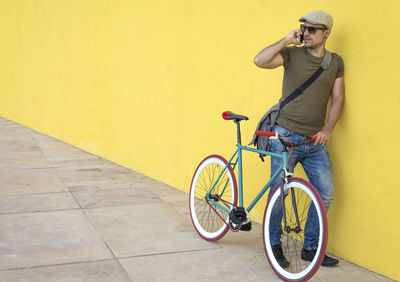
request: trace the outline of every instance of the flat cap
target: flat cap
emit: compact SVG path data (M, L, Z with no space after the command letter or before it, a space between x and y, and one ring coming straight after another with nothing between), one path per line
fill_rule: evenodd
M321 24L325 26L330 29L332 29L333 23L333 19L331 15L325 12L316 10L318 11L313 11L307 14L299 19L300 22L304 22L307 21L314 24Z

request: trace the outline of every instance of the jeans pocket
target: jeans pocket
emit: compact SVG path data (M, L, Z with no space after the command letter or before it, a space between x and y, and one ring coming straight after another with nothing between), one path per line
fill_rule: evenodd
M275 132L282 136L283 137L289 137L292 133L291 131L287 130L284 128L278 125L275 125L274 129L274 133Z

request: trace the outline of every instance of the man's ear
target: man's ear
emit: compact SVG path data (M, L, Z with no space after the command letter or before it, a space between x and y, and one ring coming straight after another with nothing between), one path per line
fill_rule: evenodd
M331 30L329 29L327 30L326 31L326 32L324 36L325 40L326 39L329 37Z

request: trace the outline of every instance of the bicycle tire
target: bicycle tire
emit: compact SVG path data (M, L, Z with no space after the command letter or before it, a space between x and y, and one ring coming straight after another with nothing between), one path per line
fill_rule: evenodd
M210 155L201 162L197 168L192 179L189 197L189 207L191 219L195 229L202 238L208 241L215 241L223 237L229 229L229 214L214 204L218 202L229 206L228 210L237 203L237 182L233 170L226 160L222 157L217 155ZM207 201L205 197L212 187L215 182L216 184L212 193L215 199ZM218 179L221 173L223 175Z
M306 281L314 275L320 266L324 257L326 249L328 232L327 227L327 219L325 209L322 201L316 189L308 182L303 179L292 177L285 186L285 206L287 225L293 227L298 226L293 207L292 195L294 192L296 205L298 210L298 217L300 224L300 230L287 232L283 229L283 218L281 221L282 235L280 239L284 255L289 262L289 266L285 268L281 267L277 261L272 251L270 232L271 225L271 214L274 208L281 210L281 196L280 184L276 187L270 196L265 210L263 224L263 235L264 247L269 264L275 273L284 281ZM303 260L301 256L304 240L304 232L308 214L313 215L317 215L318 232L316 237L317 243L317 251L314 258L311 262ZM315 209L312 208L311 203L314 205Z

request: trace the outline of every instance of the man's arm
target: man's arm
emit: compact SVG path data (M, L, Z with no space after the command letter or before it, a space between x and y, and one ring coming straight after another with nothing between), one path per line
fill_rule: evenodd
M284 48L291 44L299 44L297 39L300 34L300 30L292 30L288 36L282 39L276 43L265 48L254 58L255 65L261 68L272 69L276 68L284 64L283 58L279 52Z
M336 79L333 85L332 91L331 104L329 112L327 121L323 129L316 134L317 139L314 144L315 145L319 144L323 144L329 141L332 132L342 112L345 95L344 77L341 77Z

